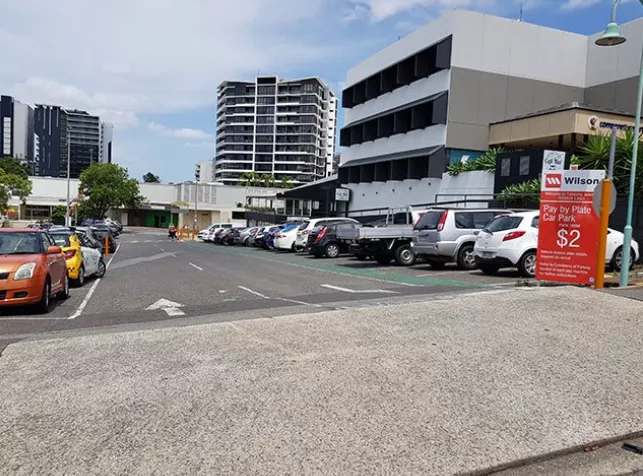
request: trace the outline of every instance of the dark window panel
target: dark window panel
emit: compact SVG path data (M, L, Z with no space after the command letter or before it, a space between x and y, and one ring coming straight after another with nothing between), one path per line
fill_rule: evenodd
M431 124L447 124L448 98L448 94L443 94L445 95L439 97L433 102L432 107L432 115Z
M408 159L403 159L399 160L393 160L391 163L391 180L403 180L408 178Z
M381 72L380 77L381 75L381 93L384 94L390 92L394 90L396 86L396 80L397 70L396 65L388 68Z
M377 119L378 125L378 137L388 137L393 134L394 126L394 117L393 113L388 115L384 116Z
M360 167L349 167L348 170L349 171L348 176L348 183L359 183L360 179Z
M340 132L340 145L343 147L349 147L352 145L351 138L351 133L350 128L342 128Z
M433 154L432 154L429 160L429 165L428 176L432 178L441 178L443 174L446 170L448 159L445 148L441 148Z
M390 162L375 163L375 181L384 182L390 180L391 176L391 167Z
M351 142L354 144L359 144L363 142L364 141L363 136L363 129L362 125L356 125L358 126L353 126L349 129L351 129Z
M405 133L409 131L411 127L411 109L405 109L394 113L394 134L398 134Z
M414 81L415 79L414 71L415 67L415 60L414 56L409 58L408 58L397 65L397 78L396 83L398 87L406 86Z
M407 174L409 179L420 179L426 177L428 173L429 156L421 156L408 159L408 170Z
M373 141L378 138L378 119L367 121L367 122L363 124L363 138L364 142Z
M375 177L375 164L368 164L360 167L360 182L367 183L373 182Z
M448 38L437 45L436 60L436 67L439 69L449 69L451 66L452 44L452 37L448 37Z
M380 95L380 78L378 74L371 77L366 80L366 98L365 96L366 101L376 98Z

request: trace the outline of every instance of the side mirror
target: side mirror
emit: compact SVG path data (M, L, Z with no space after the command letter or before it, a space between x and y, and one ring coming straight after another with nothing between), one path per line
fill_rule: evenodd
M49 246L47 250L47 254L49 255L54 254L61 254L62 252L62 248L59 246Z

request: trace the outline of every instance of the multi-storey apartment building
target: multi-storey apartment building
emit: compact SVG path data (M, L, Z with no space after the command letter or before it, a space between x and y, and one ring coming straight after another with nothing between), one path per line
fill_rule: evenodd
M218 87L217 108L217 133L214 177L216 181L231 184L239 183L246 172L272 175L276 181L287 179L295 183L307 183L325 177L332 164L335 145L337 113L337 99L328 86L320 79L315 77L292 80L283 80L274 76L256 77L255 82L225 81Z
M34 110L29 105L21 103L10 96L0 96L0 157L10 156L20 160L32 167L35 153L34 148Z

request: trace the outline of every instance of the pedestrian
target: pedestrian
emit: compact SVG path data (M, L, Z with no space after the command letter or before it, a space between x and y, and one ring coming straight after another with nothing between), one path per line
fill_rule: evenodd
M177 231L176 227L172 222L169 227L168 234L169 238L173 241L176 239L177 239L176 233Z

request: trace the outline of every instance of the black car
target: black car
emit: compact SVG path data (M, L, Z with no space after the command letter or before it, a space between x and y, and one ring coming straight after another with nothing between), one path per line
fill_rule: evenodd
M226 245L234 246L238 240L240 236L242 231L246 229L244 228L232 228L234 229L230 229L228 233L222 238L221 242Z
M104 242L105 238L108 237L108 249L109 253L114 253L117 248L117 244L116 239L110 228L106 225L95 225L90 227L96 238L102 242Z
M337 258L341 253L345 253L349 252L349 244L337 240L337 229L340 227L349 227L353 228L361 225L352 223L344 223L338 223L319 226L313 229L308 236L308 242L307 246L310 254L317 258L325 256L329 258Z

